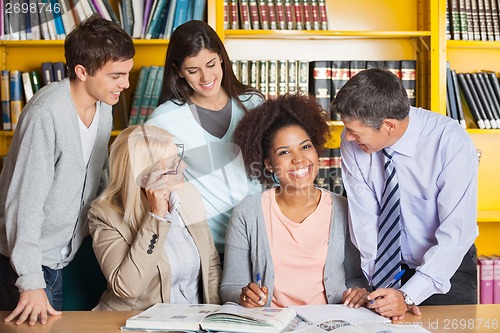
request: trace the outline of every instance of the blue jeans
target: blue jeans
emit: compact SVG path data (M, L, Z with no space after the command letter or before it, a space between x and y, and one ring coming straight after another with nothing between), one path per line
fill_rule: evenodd
M19 294L18 289L15 285L18 275L14 270L10 262L10 259L0 254L0 311L13 311L17 305L19 298ZM57 310L62 310L63 302L63 291L62 270L54 270L42 265L46 287L44 290L52 307Z

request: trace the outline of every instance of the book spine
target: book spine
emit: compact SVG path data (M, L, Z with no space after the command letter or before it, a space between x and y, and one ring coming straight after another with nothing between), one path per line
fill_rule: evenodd
M487 73L488 78L492 88L493 94L495 97L495 99L500 106L500 85L497 77L495 72L489 72L491 73ZM500 128L500 120L497 125L498 128ZM500 111L500 107L496 110Z
M301 1L299 0L293 0L293 5L295 20L295 25L297 30L303 30L304 28L303 21L302 8Z
M249 85L254 88L257 89L259 88L259 84L258 61L256 60L250 60L249 63Z
M1 70L1 80L0 89L2 109L2 129L6 131L12 130L12 125L10 109L10 70Z
M492 20L493 28L494 40L496 41L500 41L500 12L499 3L497 3L497 0L491 0L491 4Z
M10 73L10 108L11 114L12 130L15 130L23 107L23 95L21 73L19 70L12 70Z
M277 30L277 24L276 11L274 3L274 0L267 0L267 9L269 21L269 26L270 30Z
M136 86L136 90L135 90L130 111L129 121L129 125L137 125L139 118L139 114L143 95L149 71L149 67L143 65L140 70L139 75Z
M345 192L342 179L341 158L341 154L340 147L336 149L331 149L330 175L331 191L337 194L341 195L345 195Z
M240 82L244 84L244 85L248 85L250 84L249 77L249 61L247 60L241 60L239 61L240 73Z
M366 68L368 69L372 68L376 68L387 69L384 64L384 61L378 60L370 60L366 61Z
M289 60L288 63L288 85L287 92L291 94L296 94L298 90L297 89L298 76L297 65L298 67L297 61L293 60Z
M39 75L37 71L31 71L30 73L31 81L32 85L33 93L36 93L41 87L41 80Z
M269 28L269 19L266 1L264 0L259 0L258 3L258 7L260 20L261 26L263 30L268 30Z
M236 0L231 0L230 7L230 17L229 15L230 22L230 26L232 30L236 30L239 29L238 10L238 1Z
M285 5L284 3L285 9L285 15L286 29L291 30L295 29L294 28L294 22L293 7L291 3L291 0L285 0Z
M146 120L158 105L161 94L162 87L163 83L164 71L164 66L160 66L157 73L152 93L147 113Z
M460 124L464 129L466 128L466 124L464 114L462 102L461 100L459 86L458 81L457 74L455 70L451 70L451 74L453 83L455 97L457 105L457 114L458 120Z
M500 257L498 256L492 256L493 264L493 303L496 304L500 304Z
M327 190L331 190L330 185L330 179L329 175L330 171L330 149L324 149L319 155L319 164L318 173L316 178L314 182L316 187L321 188Z
M318 1L319 13L320 29L323 30L328 30L328 19L326 5L326 1L324 0L320 0Z
M449 100L449 112L448 112L450 117L458 122L458 117L457 104L456 95L454 91L454 86L452 78L451 70L449 61L448 63L447 61L446 68L446 80L447 96Z
M331 119L330 116L330 106L332 91L332 62L324 60L318 60L310 62L310 93L315 96L317 102L321 107L327 116L327 119Z
M478 104L482 104L483 115L486 129L496 128L496 123L493 119L493 116L491 112L490 106L487 100L486 93L481 83L481 77L476 73L471 73L470 75L478 96Z
M151 97L153 93L153 89L159 68L158 66L150 66L149 72L147 78L141 102L139 111L139 115L137 123L140 124L144 123L146 119L148 113L148 109L150 104Z
M266 60L261 60L258 62L259 68L259 89L266 98L268 97L268 74L269 76L268 69L268 61Z
M231 67L233 72L235 76L238 80L239 81L241 81L241 77L239 69L239 60L233 60L235 59L231 60Z
M403 85L406 89L411 106L416 106L416 60L401 60L401 78Z
M482 1L480 0L471 0L471 12L474 36L472 40L480 41L481 39L481 32L479 16L478 5L478 1Z
M33 90L32 86L29 72L22 72L21 77L22 75L22 80L25 98L26 102L28 102L33 96Z
M466 1L464 0L459 0L458 4L459 10L460 31L460 39L463 40L468 40L468 22L466 8Z
M224 30L228 30L229 28L229 7L228 0L222 0L224 1L223 4L224 11L223 18L223 28Z
M484 0L485 19L486 23L487 35L487 40L490 41L494 41L495 39L493 27L492 9L491 4L491 0Z
M366 61L356 60L351 60L349 64L349 69L350 67L349 74L349 78L352 78L353 76L366 69Z
M260 28L259 12L257 4L257 0L250 0L249 3L249 9L250 13L251 25L252 29L257 30L261 29Z
M458 0L448 0L448 8L450 21L451 35L451 39L456 40L460 40L460 16Z
M483 41L488 41L487 29L486 20L486 14L484 4L484 0L477 0L477 8L479 20L480 34L481 38L479 39Z
M457 73L457 78L462 92L464 96L465 100L470 112L476 123L480 129L484 129L484 124L482 120L477 106L475 100L464 73Z
M282 96L286 94L288 89L288 80L287 82L288 76L288 61L286 60L278 60L278 95Z
M284 7L283 0L275 0L276 17L277 23L277 28L280 30L285 30L286 28L285 15L285 11Z
M490 123L492 128L498 128L498 122L500 122L500 106L496 100L496 98L493 89L489 80L486 73L482 72L483 73L477 73L479 79L485 95L488 106L491 112L491 116Z
M318 1L316 0L311 0L310 4L311 8L311 13L312 29L314 30L318 30L320 29L319 14Z
M309 61L305 60L299 60L298 63L298 93L302 95L308 95L309 91Z
M494 269L492 260L485 256L480 256L478 257L480 269L479 273L480 275L480 304L493 304L493 269Z
M250 28L250 16L248 2L247 0L240 0L240 15L241 29L245 30L249 30Z
M64 63L62 62L55 62L51 65L53 65L54 76L54 80L58 82L63 80L66 76L66 67Z
M474 84L471 76L469 73L465 73L464 76L473 101L474 101L475 108L474 110L470 109L472 113L476 112L477 116L477 122L480 129L491 128L489 122L486 118L485 112L479 98L477 90Z
M277 96L277 60L269 60L268 75L268 98L271 99L275 99Z
M45 62L41 64L42 72L43 86L47 85L53 82L54 82L54 77L53 66L51 62Z
M468 38L466 39L470 40L474 40L474 25L472 11L472 6L471 2L472 0L465 0L465 7L467 22Z
M305 30L312 30L311 10L310 5L310 0L302 0L302 8L303 18Z
M332 63L332 100L343 86L349 79L350 73L350 66L349 61L339 60L333 60ZM331 120L341 120L336 118Z

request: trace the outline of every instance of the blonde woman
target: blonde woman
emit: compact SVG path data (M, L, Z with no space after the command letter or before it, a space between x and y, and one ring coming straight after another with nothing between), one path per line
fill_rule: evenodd
M203 206L199 193L191 184L184 182L183 146L174 144L172 135L158 127L140 125L125 129L112 144L110 154L110 180L108 186L100 197L94 201L89 212L90 228L96 257L107 280L108 286L95 310L142 310L156 303L221 303L218 291L221 275L219 258L205 218Z

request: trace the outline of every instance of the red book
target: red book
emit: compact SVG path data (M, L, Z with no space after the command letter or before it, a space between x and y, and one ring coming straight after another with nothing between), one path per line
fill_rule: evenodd
M238 1L236 0L231 0L230 7L230 15L229 17L230 29L236 30L239 29L238 10Z
M244 30L249 30L250 28L250 18L248 2L247 0L240 0L240 16L241 28Z
M269 28L269 20L267 7L266 2L265 0L259 0L258 3L258 7L260 19L261 28L264 30L268 30Z
M274 0L267 0L267 8L269 21L269 25L271 30L277 30L276 13L274 4Z
M319 0L318 6L319 8L319 13L320 29L323 30L328 30L328 21L327 16L326 5L325 0Z
M480 289L480 304L493 304L493 261L489 257L483 256L479 256L478 259L479 263Z
M276 13L277 21L277 25L278 29L283 30L287 29L286 28L285 17L285 11L283 3L283 0L276 0L275 3Z
M259 16L259 12L256 0L250 0L249 2L249 6L251 25L252 29L257 30L261 29L260 28Z
M223 18L224 22L223 27L224 25L224 30L227 30L229 27L229 17L228 13L229 9L228 1L230 0L224 0L224 11Z
M311 30L312 28L311 21L310 2L312 1L304 0L302 1L302 5L303 21L305 26L305 30Z
M296 29L299 30L303 30L304 28L303 21L302 8L300 0L293 0L293 6L295 18Z
M310 2L311 12L312 26L313 30L319 30L319 16L318 1L316 0L311 0Z
M285 15L286 29L291 30L295 29L294 28L293 20L293 16L291 0L285 0Z

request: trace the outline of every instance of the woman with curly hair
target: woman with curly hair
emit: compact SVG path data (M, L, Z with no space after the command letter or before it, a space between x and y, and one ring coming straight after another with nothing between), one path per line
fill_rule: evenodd
M235 130L234 141L241 149L247 173L269 188L265 191L247 198L234 208L229 224L225 244L225 259L221 290L222 302L232 301L247 307L269 306L282 307L293 305L343 303L352 307L358 307L366 303L366 282L361 271L359 254L351 242L347 225L347 206L346 199L329 191L315 187L314 183L319 167L318 150L323 149L329 129L321 110L313 98L295 95L287 95L266 102L245 115Z

